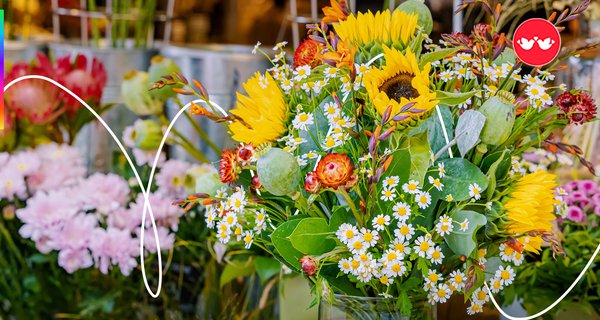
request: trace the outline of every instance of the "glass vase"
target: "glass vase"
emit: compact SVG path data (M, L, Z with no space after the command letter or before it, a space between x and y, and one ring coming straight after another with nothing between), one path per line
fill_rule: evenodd
M437 320L436 307L429 304L426 300L418 299L411 301L413 306L410 316L402 315L399 308L397 306L396 299L388 299L381 297L365 297L351 296L335 294L333 304L329 304L326 300L322 300L319 307L319 319L322 320Z

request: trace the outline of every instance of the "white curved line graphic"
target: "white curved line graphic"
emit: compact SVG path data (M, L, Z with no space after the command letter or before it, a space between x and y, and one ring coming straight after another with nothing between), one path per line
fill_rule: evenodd
M148 199L157 164L163 147L170 132L177 119L190 107L192 103L207 103L203 100L199 99L186 104L182 109L181 108L170 123L162 139L152 166L150 175L147 187L145 187L130 157L125 148L112 130L100 115L82 99L70 90L51 78L39 75L26 75L13 80L4 87L4 92L18 82L30 79L37 79L49 82L66 92L87 108L105 128L116 143L126 159L136 178L144 196L144 207L142 217L142 223L140 229L140 262L144 284L147 291L153 298L157 298L160 294L162 286L162 261L160 247L160 241L158 235L153 213ZM152 291L147 280L145 268L144 245L145 224L146 214L149 210L157 250L159 274L156 293ZM211 105L218 110L226 117L227 113L220 106L211 101Z

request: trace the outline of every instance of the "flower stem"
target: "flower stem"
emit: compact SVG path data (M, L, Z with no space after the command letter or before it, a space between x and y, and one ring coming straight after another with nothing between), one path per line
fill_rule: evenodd
M353 201L350 197L346 190L342 187L337 190L338 194L342 195L347 202L358 224L362 227L363 225L362 217L360 213L356 207Z

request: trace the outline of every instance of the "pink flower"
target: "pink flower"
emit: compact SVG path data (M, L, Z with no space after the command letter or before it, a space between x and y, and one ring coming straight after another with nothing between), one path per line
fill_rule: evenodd
M107 226L125 230L133 232L140 227L142 215L135 211L136 210L127 209L120 207L107 215Z
M8 89L5 93L5 99L7 108L13 111L18 119L25 119L34 124L45 124L53 121L64 112L64 108L61 108L60 89L54 85L44 80L38 79L28 79L15 84ZM21 76L35 74L49 77L53 76L54 71L47 57L43 53L38 53L37 60L30 64L23 62L15 64L6 75L5 80L5 84Z
M27 189L24 176L23 177L22 173L9 167L5 167L0 170L0 199L8 199L10 202L16 198L22 199L26 198L27 193Z
M592 195L598 192L598 186L596 182L592 180L583 180L579 181L579 190L583 192L588 195Z
M107 74L102 63L95 56L88 64L88 59L85 55L78 54L74 58L70 55L61 57L56 60L56 67L55 76L59 82L92 106L99 105L104 87L107 81ZM65 92L61 92L61 98L70 114L73 114L83 106L74 98Z
M185 212L179 207L171 205L173 199L165 197L161 194L157 193L149 194L149 201L155 221L158 226L169 227L174 231L178 230L179 219ZM141 193L137 198L135 203L130 206L130 210L141 218L143 214L144 206L144 198ZM147 227L151 226L150 213L149 209L146 213L146 217L145 226Z
M93 262L92 258L88 250L84 249L76 250L67 249L59 251L58 260L58 264L69 273L72 273L80 269L84 269L92 266Z
M580 223L586 220L586 216L582 210L582 209L576 206L569 206L566 211L567 219L577 223Z
M88 247L98 223L96 215L79 213L63 223L62 227L58 233L54 234L48 244L56 250L62 250L66 249L79 250L84 249Z
M10 154L6 152L0 152L0 167L4 167L4 166L8 161L10 157Z
M592 201L596 207L600 207L600 192L599 192L595 194L591 197Z
M24 177L30 175L38 170L41 164L39 156L35 151L28 150L26 151L18 152L11 157L6 166L11 168L11 170L19 171Z
M175 234L170 232L168 228L162 227L157 227L158 238L160 243L160 250L168 250L172 248L174 244L175 238ZM157 252L156 242L154 233L153 229L150 225L145 231L144 236L144 247L148 252L153 253ZM136 233L139 239L140 238L139 229Z
M95 208L99 213L107 214L121 207L126 205L129 199L130 190L127 181L118 175L112 174L106 174L96 173L81 182L78 186L79 190L75 192L82 194L84 197L82 200L86 210Z
M160 172L156 176L155 182L158 187L158 192L165 196L173 199L178 198L182 198L186 196L184 188L184 178L187 170L190 166L190 164L186 162L178 160L167 160L160 169Z
M38 171L32 174L28 179L28 186L32 192L53 190L62 187L75 185L78 181L84 177L86 169L83 165L83 160L79 152L76 148L70 146L53 144L41 145L36 149L36 153L40 156L42 163Z
M98 228L94 231L93 239L90 246L95 265L102 273L107 274L110 267L114 265L119 267L123 275L128 276L137 265L136 257L139 256L139 241L135 238L133 238L130 231L110 227L106 230Z

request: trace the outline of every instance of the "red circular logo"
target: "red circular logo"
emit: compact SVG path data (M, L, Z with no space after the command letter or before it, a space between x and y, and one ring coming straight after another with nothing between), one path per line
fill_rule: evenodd
M560 50L561 42L559 31L552 23L545 19L538 18L534 18L526 21L519 25L514 34L513 39L513 48L518 58L526 64L533 66L542 66L547 64L556 58Z

